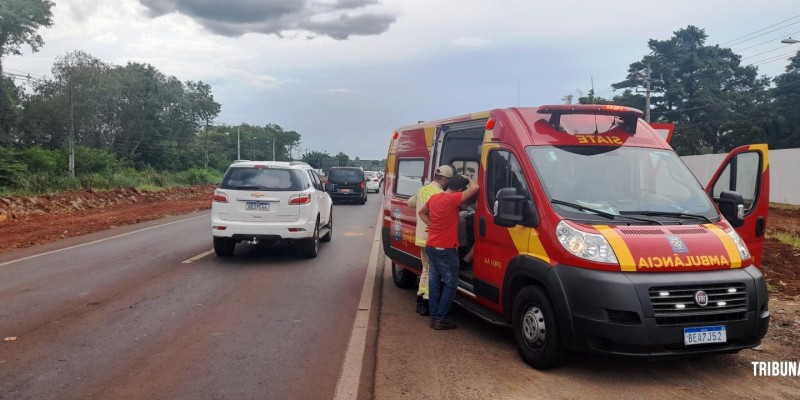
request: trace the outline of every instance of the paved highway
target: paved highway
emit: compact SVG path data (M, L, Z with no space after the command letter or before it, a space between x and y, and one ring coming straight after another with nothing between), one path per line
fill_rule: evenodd
M0 343L0 399L156 398L231 399L275 398L310 399L333 398L350 338L374 239L380 195L370 195L367 205L336 205L333 241L322 245L317 259L299 258L287 246L266 247L238 246L234 258L222 259L210 253L209 213L192 214L116 229L0 256L0 337L17 336L17 341Z

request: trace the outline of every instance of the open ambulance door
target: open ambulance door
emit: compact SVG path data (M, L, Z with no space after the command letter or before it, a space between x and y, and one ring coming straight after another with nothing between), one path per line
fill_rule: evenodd
M675 124L671 123L650 123L650 126L655 130L658 135L668 143L670 143L674 133L675 128Z
M746 243L756 266L761 267L761 258L763 250L769 205L769 161L768 146L763 144L739 146L728 154L706 187L708 194L719 204L720 198L723 191L735 191L742 195L744 203L744 221L742 225L734 228Z

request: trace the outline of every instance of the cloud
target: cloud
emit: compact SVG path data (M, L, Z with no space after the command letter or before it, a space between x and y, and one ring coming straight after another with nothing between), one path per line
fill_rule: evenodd
M475 49L479 49L487 47L489 45L489 41L485 39L476 37L460 37L462 38L457 38L454 42L456 46L464 48Z
M298 31L310 32L314 36L326 36L338 40L345 40L352 35L378 35L386 32L397 19L395 15L375 10L379 5L377 0L225 0L139 0L147 9L150 16L155 17L175 13L179 13L189 17L213 33L224 36L237 37L249 33L260 33L281 36Z
M91 40L98 43L109 44L114 43L118 41L119 40L118 36L111 32L106 32L106 33L95 36Z
M344 88L332 88L324 91L327 93L336 94L340 94L344 95L357 93L357 91L355 90Z

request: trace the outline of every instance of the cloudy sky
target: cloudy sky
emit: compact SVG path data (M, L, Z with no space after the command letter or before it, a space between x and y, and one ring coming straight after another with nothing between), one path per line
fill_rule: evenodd
M152 64L161 71L185 81L200 80L210 84L222 110L217 123L277 124L302 134L302 148L333 153L342 152L365 159L385 158L390 135L397 126L500 107L559 103L566 94L581 95L594 86L597 93L611 98L610 84L625 78L628 65L647 53L647 39L667 40L674 31L692 24L706 30L709 43L733 48L749 63L758 64L760 73L773 77L783 72L789 52L800 50L800 44L782 45L779 39L793 36L800 39L800 3L796 0L673 0L662 2L623 0L596 1L486 0L55 0L54 27L41 31L46 43L40 52L8 57L3 64L7 72L47 76L55 58L80 49L106 62L121 65L131 61Z

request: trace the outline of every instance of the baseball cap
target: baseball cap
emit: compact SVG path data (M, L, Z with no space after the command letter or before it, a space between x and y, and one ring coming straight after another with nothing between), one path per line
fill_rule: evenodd
M438 175L448 178L452 178L454 174L453 168L448 165L441 165L435 170L435 174Z

